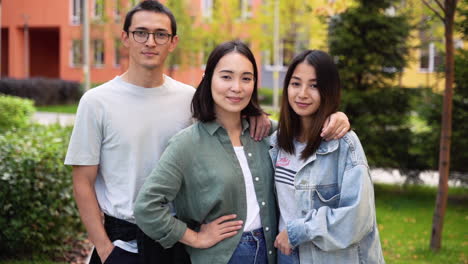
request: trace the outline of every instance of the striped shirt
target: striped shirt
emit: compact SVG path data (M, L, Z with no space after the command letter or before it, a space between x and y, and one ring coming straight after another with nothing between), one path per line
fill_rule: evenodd
M301 153L307 144L294 140L295 149L295 153L293 154L288 153L283 150L279 151L276 164L275 165L275 185L277 192L278 201L280 212L279 230L280 232L285 229L288 222L297 218L295 215L296 209L294 180L297 172L303 164L303 162L300 158Z

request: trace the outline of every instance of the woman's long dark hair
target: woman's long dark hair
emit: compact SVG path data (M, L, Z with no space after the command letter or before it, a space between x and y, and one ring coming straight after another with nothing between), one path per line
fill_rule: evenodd
M252 63L254 78L254 87L250 101L246 107L241 112L242 115L251 116L256 116L263 113L258 104L257 86L258 78L258 74L257 65L253 54L246 44L240 41L236 40L223 43L217 46L211 53L206 64L205 73L193 97L191 106L192 108L192 113L193 117L202 122L207 122L215 120L216 118L214 107L214 101L212 96L211 87L212 78L214 73L214 69L222 57L229 53L234 52L238 53L244 56Z
M327 117L338 110L340 99L340 93L341 85L338 70L331 57L325 52L318 50L308 50L301 53L294 58L289 67L284 82L279 123L278 138L278 147L291 154L295 154L294 139L300 137L302 128L300 116L296 114L289 104L288 97L288 87L292 76L297 66L301 63L306 63L314 67L316 74L317 81L320 97L320 106L314 114L311 120L311 129L302 133L306 135L307 140L307 144L301 155L301 159L306 159L315 153L321 142L320 134L324 123Z

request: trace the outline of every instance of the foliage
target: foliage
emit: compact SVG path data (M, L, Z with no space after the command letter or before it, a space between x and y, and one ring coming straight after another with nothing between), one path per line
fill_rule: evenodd
M272 105L273 99L273 90L269 88L259 88L258 91L258 96L259 104L264 105Z
M9 260L1 261L0 259L0 264L32 264L30 263L37 264L67 264L64 262L59 262L48 260L39 260L33 259L35 260Z
M247 4L247 1L229 0L221 1L213 1L212 9L207 14L203 14L200 22L202 30L201 30L199 35L202 46L200 51L203 51L202 65L206 62L210 53L215 47L217 45L223 42L235 39L240 39L249 45L250 39L255 37L256 34L252 34L254 26L251 22L252 22L249 17L243 17L242 12L243 4ZM249 8L245 6L246 10Z
M279 34L283 64L287 65L297 53L305 49L327 49L328 21L329 17L342 12L349 7L354 5L354 1L342 0L331 1L323 0L292 0L290 1L279 1ZM255 33L251 34L259 44L260 49L264 51L265 60L273 65L274 20L275 0L262 1L261 12L255 15L255 21L254 25L250 30Z
M466 236L466 216L468 212L468 188L449 188L446 216L444 222L443 245L440 251L435 253L428 248L432 223L434 203L437 191L436 187L416 186L396 186L375 184L377 219L385 259L387 263L407 264L428 263L468 263Z
M451 154L450 165L451 171L467 173L468 169L466 162L468 159L468 154L466 150L468 147L468 139L466 136L466 131L468 131L468 101L467 97L460 94L455 93L453 97L453 104L452 121ZM439 142L441 127L441 123L440 118L442 110L442 95L433 93L426 97L427 103L425 104L420 104L418 111L431 129L428 131L420 135L424 140L427 145L426 146L432 145L432 147L426 150L432 153L430 168L435 169L438 167L436 154L437 155L439 148Z
M0 135L0 209L0 257L27 256L31 254L48 254L52 256L62 253L67 247L64 241L75 237L80 230L80 220L72 196L72 187L71 168L63 165L66 149L71 131L69 127L32 125L26 128L10 130Z
M197 53L201 48L201 40L200 38L201 30L200 26L195 25L194 17L189 12L189 0L169 0L166 4L169 9L173 12L177 22L177 34L179 37L179 41L177 47L167 59L169 67L170 75L171 75L176 66L182 67L195 64L197 63Z
M468 50L457 49L455 59L455 94L461 95L462 96L466 98L468 98Z
M342 104L341 111L345 112L351 121L353 130L355 130L361 141L364 147L368 161L370 166L388 168L408 168L416 164L408 162L409 156L408 150L411 142L410 137L410 130L407 124L410 110L409 90L387 87L389 88L369 91L344 90L342 96ZM388 142L393 142L390 148Z
M23 127L28 124L30 118L35 110L33 104L31 100L21 98L13 96L4 95L0 94L0 133L5 130L17 127L15 128Z
M463 39L468 40L468 2L461 1L457 10L459 17L456 24L456 29L462 34L463 38Z
M408 40L411 27L409 23L409 17L405 14L399 14L391 15L386 11L394 1L377 1L361 0L359 6L348 9L346 12L332 18L331 22L329 39L330 53L336 57L338 61L337 64L341 72L341 76L345 89L357 89L362 91L386 86L398 76L406 65L409 49Z
M0 80L0 94L6 94L34 100L36 106L46 105L51 105L73 103L78 102L78 101L82 94L82 90L79 83L57 79L38 78L24 79L14 79L4 78Z

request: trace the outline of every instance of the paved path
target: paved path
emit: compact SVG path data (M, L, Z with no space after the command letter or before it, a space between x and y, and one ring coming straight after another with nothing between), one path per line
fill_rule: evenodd
M34 116L33 115L33 120L41 124L49 124L60 123L62 126L73 125L75 118L74 114L55 113L49 112L36 112ZM396 184L403 184L406 178L401 175L397 169L383 170L385 169L371 169L371 174L373 181L377 183ZM437 186L439 181L438 172L434 171L429 171L427 172L423 172L420 177L424 184L432 186ZM460 186L460 181L449 180L449 186Z
M62 125L62 126L73 125L75 118L75 114L56 113L52 112L36 112L33 117L32 120L38 122L38 123L46 125L58 123Z

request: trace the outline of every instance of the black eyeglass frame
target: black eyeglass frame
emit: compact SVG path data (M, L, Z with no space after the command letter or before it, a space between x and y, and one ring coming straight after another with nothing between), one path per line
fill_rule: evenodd
M164 32L159 31L153 32L149 32L142 30L135 30L133 31L128 31L133 35L133 39L138 43L142 44L147 42L151 34L152 36L153 34L153 39L156 44L163 45L167 43L168 43L169 39L171 39L175 35ZM144 41L138 41L135 36L136 31L137 32L142 32L147 34L146 37ZM160 42L161 40L156 37L156 34L163 34L167 37L164 42Z

